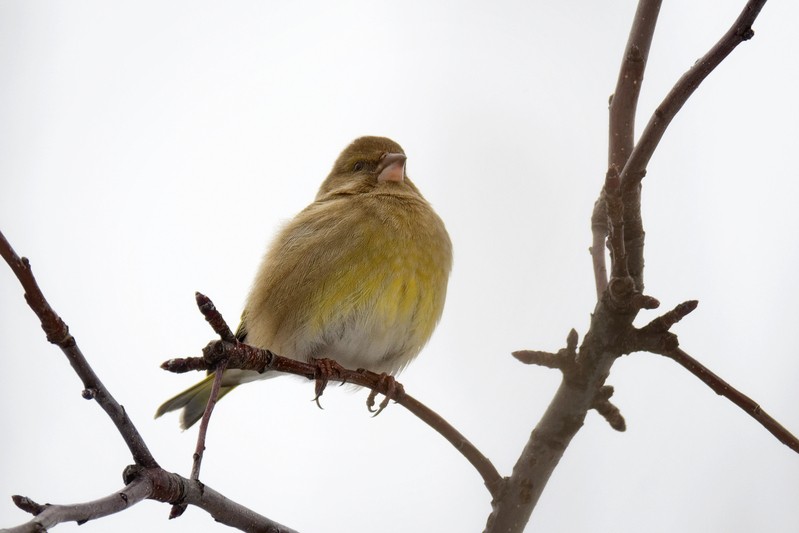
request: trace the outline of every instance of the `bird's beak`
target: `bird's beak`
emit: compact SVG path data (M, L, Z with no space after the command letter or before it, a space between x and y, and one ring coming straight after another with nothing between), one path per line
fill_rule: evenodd
M407 157L401 153L386 153L381 158L377 168L378 178L378 182L383 182L387 181L394 182L401 182L404 180L405 170L405 164Z

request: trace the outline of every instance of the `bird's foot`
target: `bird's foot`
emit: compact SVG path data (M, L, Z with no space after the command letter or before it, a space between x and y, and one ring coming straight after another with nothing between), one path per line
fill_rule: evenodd
M394 377L385 373L381 373L378 378L378 387L370 392L366 402L369 412L373 413L374 418L383 411L391 400L395 400L404 395L404 389L402 385L396 381ZM379 405L377 409L373 409L378 392L377 388L383 390L384 398Z
M323 358L317 359L313 358L309 362L314 365L315 395L314 400L320 409L323 409L319 400L325 389L331 377L340 376L342 368L337 362L331 359Z

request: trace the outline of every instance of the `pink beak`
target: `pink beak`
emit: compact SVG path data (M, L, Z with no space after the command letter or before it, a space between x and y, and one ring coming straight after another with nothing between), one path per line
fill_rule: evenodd
M383 155L377 168L379 182L389 181L394 182L401 182L404 180L405 172L405 163L407 158L404 154L398 153L388 153Z

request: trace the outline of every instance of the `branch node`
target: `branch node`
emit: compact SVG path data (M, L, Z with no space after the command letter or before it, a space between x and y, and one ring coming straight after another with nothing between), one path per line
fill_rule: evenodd
M211 326L221 339L230 342L235 342L236 338L222 316L213 303L210 298L199 292L195 292L195 296L196 302L200 311Z
M47 508L47 504L43 505L37 503L29 498L25 496L17 495L12 495L12 499L14 503L18 508L35 516L37 516Z
M638 293L632 296L631 303L632 307L637 310L644 309L651 310L656 309L660 306L660 302L654 297Z
M167 360L161 364L161 368L170 372L177 373L184 373L192 371L208 370L208 365L203 358L193 357L188 358L175 358Z
M578 333L573 327L567 336L567 345L556 353L534 350L521 350L512 352L513 357L525 364L533 364L561 370L565 377L571 377L577 369L577 355Z
M654 319L640 330L643 331L657 333L663 333L669 331L671 327L697 308L698 304L698 300L690 300L679 304L673 309Z
M615 430L621 432L626 431L626 423L619 409L609 401L614 392L613 386L603 385L597 392L594 398L591 408L597 411L609 424Z
M512 356L524 364L532 364L547 367L547 368L560 369L562 364L557 353L533 350L520 350L512 352Z
M576 330L572 328L567 336L567 348L568 352L572 355L576 355L576 351L578 342L578 334Z

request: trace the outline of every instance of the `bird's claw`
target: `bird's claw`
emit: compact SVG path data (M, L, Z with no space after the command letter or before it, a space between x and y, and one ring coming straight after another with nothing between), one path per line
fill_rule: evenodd
M395 400L404 394L404 389L402 385L396 381L394 377L385 373L380 373L378 380L378 388L385 389L384 398L379 404L377 409L374 409L376 398L378 393L378 389L373 389L370 393L366 401L367 407L373 418L380 414L387 406L392 399Z
M333 360L325 358L320 359L314 359L310 362L315 365L314 373L315 387L315 396L313 400L321 410L323 408L319 400L327 385L331 376L340 375L339 368L341 367Z

